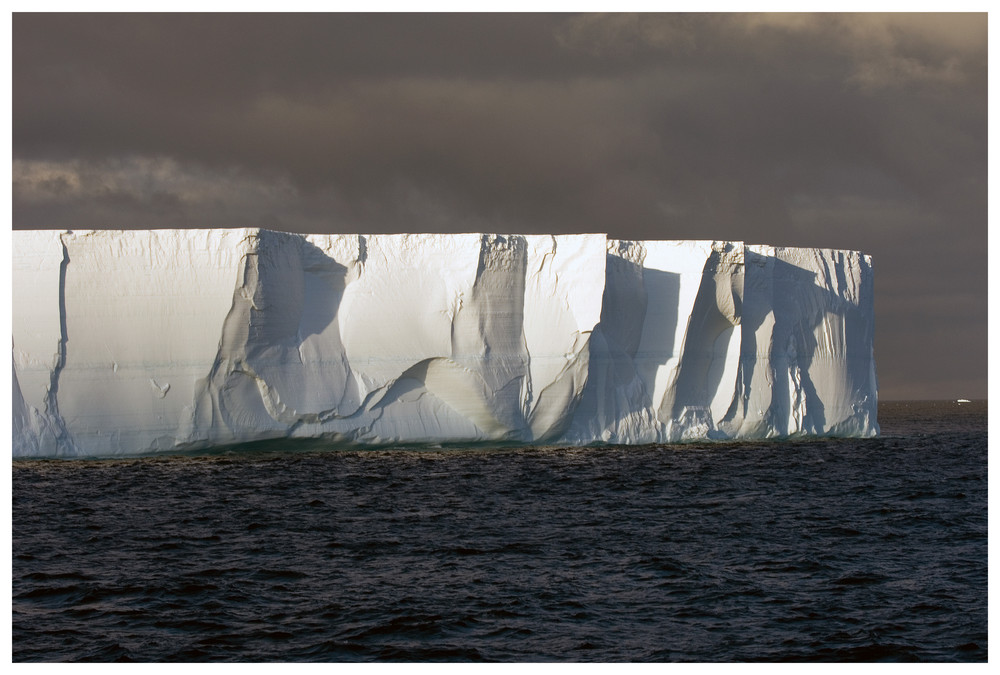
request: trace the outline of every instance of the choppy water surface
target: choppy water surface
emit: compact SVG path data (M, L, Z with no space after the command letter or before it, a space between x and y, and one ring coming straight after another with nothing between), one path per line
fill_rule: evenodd
M13 657L15 661L127 660L354 661L381 660L627 661L638 660L987 660L987 449L986 404L915 403L881 405L882 438L652 447L327 451L295 447L210 456L91 461L13 461Z

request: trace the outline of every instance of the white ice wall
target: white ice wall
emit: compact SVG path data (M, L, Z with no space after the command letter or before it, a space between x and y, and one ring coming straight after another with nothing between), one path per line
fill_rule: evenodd
M871 259L856 252L750 246L729 242L610 241L603 235L300 235L254 230L14 232L14 456L61 456L135 454L286 437L323 437L346 443L479 441L644 443L690 439L876 433Z
M13 356L13 446L15 455L53 455L72 450L71 441L62 426L62 419L57 409L58 375L63 365L64 342L61 329L62 283L64 252L62 243L56 233L33 234L15 232L12 270Z

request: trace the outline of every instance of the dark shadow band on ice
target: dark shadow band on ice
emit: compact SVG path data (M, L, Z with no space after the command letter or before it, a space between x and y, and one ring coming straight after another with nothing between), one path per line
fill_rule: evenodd
M856 251L787 248L718 241L621 241L600 234L558 235L429 234L381 235L301 235L254 229L128 231L13 231L13 457L97 457L229 452L236 446L283 443L290 448L390 448L651 445L708 441L877 436L872 259Z

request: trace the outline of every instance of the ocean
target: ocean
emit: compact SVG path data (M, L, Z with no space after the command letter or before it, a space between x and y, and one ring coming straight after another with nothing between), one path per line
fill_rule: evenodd
M635 661L987 661L987 402L888 402L879 405L879 438L596 447L469 447L342 450L314 442L265 444L192 455L100 460L18 460L12 462L12 655L14 661L350 661L630 662Z

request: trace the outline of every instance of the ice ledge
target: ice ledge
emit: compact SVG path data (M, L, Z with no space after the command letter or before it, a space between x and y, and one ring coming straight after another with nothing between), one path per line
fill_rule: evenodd
M13 456L96 456L138 454L289 437L320 437L359 445L420 442L637 443L814 435L870 436L877 433L871 258L858 252L745 245L739 242L614 240L602 235L411 234L407 235L299 235L258 230L14 231Z

